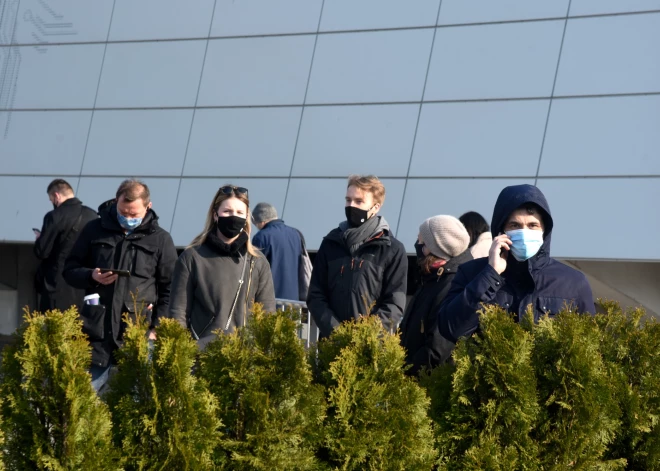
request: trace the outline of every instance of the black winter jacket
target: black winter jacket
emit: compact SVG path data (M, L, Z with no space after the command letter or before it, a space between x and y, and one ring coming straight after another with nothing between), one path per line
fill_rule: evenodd
M152 327L156 325L160 316L167 316L170 294L170 285L177 254L172 238L168 232L159 227L157 214L150 209L141 224L132 234L126 234L117 221L116 203L102 205L99 209L100 219L89 222L83 229L66 262L64 277L69 284L85 290L87 294L98 293L100 297L100 307L85 305L82 312L83 329L89 336L93 348L92 355L93 364L106 366L111 359L112 352L121 345L125 326L121 319L122 313L127 312L135 315L135 304L131 295L136 294L138 311L144 304L143 313ZM98 285L91 276L95 268L111 268L130 271L131 277L120 277L112 285ZM151 312L145 308L150 304L154 304Z
M406 350L406 362L412 367L408 370L409 374L416 375L420 369L424 367L433 368L449 360L455 344L443 337L438 330L437 319L437 311L448 292L460 265L474 259L468 249L461 254L451 259L434 273L422 276L421 285L408 303L401 325L401 344Z
M202 349L215 337L215 332L221 330L227 333L233 332L236 328L245 325L255 302L261 303L266 312L274 312L276 308L272 277L268 261L261 254L256 257L248 254L244 245L236 250L229 250L232 246L224 243L215 236L209 235L203 244L186 249L176 262L171 289L170 317L175 319L183 326L189 329L198 342L198 346ZM229 317L235 298L236 303L231 319ZM239 285L242 273L244 282Z
M352 257L342 238L340 229L336 228L327 235L322 242L315 259L307 301L308 308L319 329L319 338L327 337L343 321L358 318L362 315L372 314L379 316L386 330L394 332L401 318L405 303L406 295L408 262L404 246L387 231L383 231L380 235L364 243Z
M69 286L62 277L65 261L71 250L79 233L88 222L97 218L96 212L90 208L84 206L80 200L74 197L65 201L59 206L45 215L40 237L36 241L34 247L34 255L41 260L37 275L37 288L41 296L40 310L58 309L65 310L74 305L80 310L84 295L83 291Z
M516 315L518 320L523 317L529 305L533 306L535 321L546 314L555 315L564 305L571 306L581 313L594 313L595 309L591 289L586 278L582 273L567 266L550 257L550 247L553 222L548 203L539 189L531 185L518 185L505 188L499 196L495 207L491 226L493 237L499 235L512 212L523 204L530 202L539 205L544 211L544 242L538 253L527 261L519 262L509 253L506 270L500 275L488 264L488 258L481 258L462 265L454 279L450 291L439 309L439 326L441 334L452 341L464 336L469 336L478 329L479 321L477 312L483 304L496 304Z

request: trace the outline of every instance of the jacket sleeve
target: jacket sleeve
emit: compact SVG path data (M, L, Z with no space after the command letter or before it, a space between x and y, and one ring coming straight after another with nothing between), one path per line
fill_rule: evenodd
M93 287L97 285L92 276L93 270L98 267L89 267L87 264L92 237L94 221L90 221L82 230L66 260L63 272L63 276L65 280L70 286L80 289L85 289Z
M469 278L461 266L452 282L449 292L439 310L438 324L440 335L455 343L458 338L471 335L477 330L479 323L478 312L481 308L481 303L491 303L495 298L496 294L502 287L504 280L488 263L473 279Z
M169 317L176 320L179 324L186 328L188 327L187 322L191 312L194 297L195 285L195 280L190 271L190 258L188 254L184 252L175 262L170 289L169 308Z
M45 260L49 257L54 246L59 233L57 225L54 219L54 214L52 210L44 216L40 237L36 241L33 249L36 257L41 260Z
M263 263L259 272L258 273L257 285L255 295L255 302L262 303L265 312L276 312L276 304L271 270L268 263Z
M381 294L376 305L372 310L372 314L379 316L386 330L392 333L395 332L402 317L405 306L407 285L408 260L405 251L401 245L385 268L383 278Z
M327 294L328 286L328 266L324 246L323 242L315 257L307 300L307 305L311 315L318 327L321 337L327 337L340 323L335 314L330 307Z
M165 232L166 236L162 247L159 259L157 263L156 272L156 282L158 297L156 306L154 306L151 323L152 328L158 325L160 317L167 315L170 300L172 275L177 258L177 254L176 249L170 234Z

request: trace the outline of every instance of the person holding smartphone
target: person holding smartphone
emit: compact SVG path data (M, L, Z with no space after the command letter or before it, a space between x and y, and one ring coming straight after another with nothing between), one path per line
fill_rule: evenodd
M65 280L74 287L84 289L86 294L99 294L98 305L84 304L82 310L83 331L88 335L92 348L92 383L98 392L107 379L110 366L114 363L114 351L121 345L125 328L122 317L125 312L135 316L140 309L151 326L150 337L154 339L153 328L157 325L159 317L167 315L170 295L170 284L177 253L171 235L158 225L158 217L152 208L149 189L145 183L130 179L122 182L117 191L115 199L102 204L99 210L100 218L89 223L83 229L66 261L63 275Z
M439 310L438 324L441 335L455 342L459 338L473 334L479 327L478 311L486 304L496 304L516 315L517 320L522 319L528 307L532 307L535 322L545 315L555 316L565 305L582 313L595 313L595 308L591 288L584 274L565 265L550 257L550 246L554 222L546 198L537 187L530 185L517 185L504 188L500 194L495 205L491 227L493 241L487 258L480 258L462 265L453 280L451 288Z
M71 250L80 231L88 222L97 218L96 212L90 208L83 205L81 201L75 197L74 190L68 182L62 179L55 179L47 186L47 195L54 208L44 216L42 229L33 228L35 235L34 254L40 261L35 281L35 286L39 296L38 310L42 313L52 309L66 310L75 305L80 311L83 295L83 291L68 285L62 277L65 261Z

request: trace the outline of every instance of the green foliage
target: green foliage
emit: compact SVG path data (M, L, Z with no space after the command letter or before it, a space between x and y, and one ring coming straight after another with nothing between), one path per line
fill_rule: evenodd
M542 462L545 470L586 469L621 469L626 462L604 460L605 451L613 441L620 424L619 418L620 414L610 383L610 376L600 353L600 332L594 317L565 310L553 318L543 317L533 330L535 341L533 360L537 375L539 399L543 406L541 419L535 431L536 438L542 447Z
M212 453L221 436L221 423L217 418L217 400L208 390L204 381L194 377L191 371L197 354L197 346L187 331L174 320L163 318L156 330L157 339L151 352L147 338L147 326L144 317L139 316L135 322L125 315L124 320L127 327L122 348L116 352L119 365L118 372L110 381L110 391L106 397L112 413L115 443L121 447L126 470L203 470L212 469Z
M446 387L433 383L447 381L447 373L434 374L425 382L431 391L441 391L441 407L434 415L439 414L437 439L440 452L440 469L452 470L530 470L539 469L538 459L539 447L530 434L537 421L540 410L536 395L536 380L531 361L533 345L532 335L514 322L510 315L497 307L485 307L480 317L481 333L467 340L460 340L454 353L455 369L452 386L448 401Z
M436 453L434 449L432 424L427 415L429 400L424 391L415 381L404 374L405 354L398 337L387 333L378 317L368 316L354 322L344 323L327 339L320 341L315 368L317 379L326 388L329 407L325 428L325 436L321 454L333 468L344 471L355 470L431 470L436 459Z
M219 414L225 426L226 439L221 444L221 453L226 453L231 460L230 470L308 470L320 468L315 455L315 450L321 438L321 426L326 412L322 389L312 384L312 376L302 341L298 339L296 315L290 311L267 314L257 304L247 325L231 334L219 334L216 340L212 341L200 357L200 375L208 381L211 390L219 399Z
M91 351L75 309L64 311L50 311L43 314L25 312L25 324L17 333L17 341L4 351L1 375L0 395L3 399L2 408L2 430L4 434L4 460L7 470L79 470L83 469L110 470L119 469L117 453L112 445L110 414L92 387L88 371L91 361Z
M609 458L625 458L628 462L628 469L655 471L660 470L660 324L654 319L643 323L644 312L640 309L634 309L624 312L616 303L604 301L599 304L607 314L595 317L601 331L601 352L610 371L612 386L622 413L622 426L608 454Z

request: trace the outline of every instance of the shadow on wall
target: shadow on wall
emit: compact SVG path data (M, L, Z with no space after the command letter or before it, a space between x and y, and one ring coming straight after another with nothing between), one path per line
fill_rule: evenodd
M648 314L660 319L660 263L654 262L577 261L562 260L562 263L582 271L588 278L595 298L603 298L618 301L623 309L642 305Z

